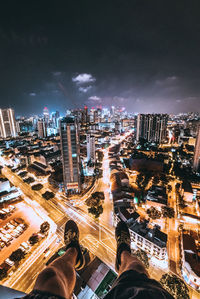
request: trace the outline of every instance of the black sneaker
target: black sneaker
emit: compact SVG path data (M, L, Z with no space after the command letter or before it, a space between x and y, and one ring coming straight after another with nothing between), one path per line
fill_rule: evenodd
M78 227L74 221L73 220L69 220L66 224L65 226L64 241L66 246L66 250L73 247L76 248L78 253L77 258L76 264L75 266L76 270L81 270L84 266L84 260L80 244L79 243L79 231Z
M117 272L119 269L120 264L121 266L121 254L124 250L130 252L131 254L131 250L130 243L131 245L130 234L128 228L125 222L121 221L117 224L117 226L115 232L115 236L117 244L116 262L116 266Z

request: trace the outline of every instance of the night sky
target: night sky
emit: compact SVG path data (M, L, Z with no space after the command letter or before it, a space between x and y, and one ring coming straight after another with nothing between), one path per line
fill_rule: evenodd
M44 106L48 107L50 111L57 110L64 113L68 108L80 108L86 104L91 107L99 105L106 106L114 105L126 107L128 111L145 113L160 112L174 113L192 111L200 111L200 1L176 0L171 1L153 0L104 0L40 1L16 1L12 0L0 5L0 108L13 107L18 115L28 115L41 113Z

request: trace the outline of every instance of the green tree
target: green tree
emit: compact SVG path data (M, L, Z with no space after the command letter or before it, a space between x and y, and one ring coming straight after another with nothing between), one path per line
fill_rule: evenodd
M189 290L183 280L182 280L177 276L173 274L163 274L160 280L161 285L176 299L190 299L189 294Z
M148 211L146 211L149 217L153 219L159 219L161 216L161 212L154 207L152 206L148 209L146 210Z
M4 280L2 279L6 278L7 274L7 270L4 268L0 268L0 280Z
M102 162L104 155L102 151L98 151L98 158L99 162Z
M19 248L20 249L18 249L13 252L12 253L9 258L10 260L14 262L18 262L22 260L25 256L25 252L23 251Z
M42 189L43 187L43 185L39 183L40 184L36 184L31 187L32 189L33 190L38 191Z
M99 216L103 213L103 206L101 205L97 205L99 206L93 207L88 208L88 212L92 214L96 219L100 217Z
M98 218L103 212L103 208L102 203L105 197L104 194L104 192L95 192L86 200L86 204L88 207L88 212L92 214L95 218Z
M44 222L40 225L40 232L44 234L44 233L48 232L50 228L50 224L46 221Z
M174 218L175 214L175 212L173 208L165 206L162 206L161 210L162 214L163 217L165 218L169 217L167 218Z
M100 200L104 200L105 199L104 192L97 192L99 191L92 193L92 195L91 195L94 199L99 198Z
M148 256L146 252L140 249L138 249L134 254L145 266L148 270L149 267L149 260Z
M27 171L23 171L18 174L21 178L25 177L28 173Z
M29 242L32 246L33 245L39 242L39 236L36 234L31 234L33 235L29 238Z
M54 198L55 194L53 192L47 191L46 192L42 194L42 197L46 199L47 200Z
M32 183L36 180L32 177L29 177L23 180L23 181L28 184Z

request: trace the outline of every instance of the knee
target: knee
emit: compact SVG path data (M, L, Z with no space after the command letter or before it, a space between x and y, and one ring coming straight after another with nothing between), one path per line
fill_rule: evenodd
M52 267L50 267L52 266L48 267L41 272L38 276L37 281L38 282L42 284L46 283L49 280L57 276L56 270Z
M132 269L142 274L146 274L148 277L148 273L145 267L142 262L138 261L136 262L131 263L130 268L131 269Z

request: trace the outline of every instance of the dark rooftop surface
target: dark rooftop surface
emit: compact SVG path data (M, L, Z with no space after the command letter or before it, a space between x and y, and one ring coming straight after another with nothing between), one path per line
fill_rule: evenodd
M143 222L139 222L135 221L130 227L130 231L131 230L135 232L139 235L143 237L156 245L157 245L162 248L162 247L166 247L167 239L167 235L161 231L156 227L155 227L152 229L148 227L148 222L144 221Z

